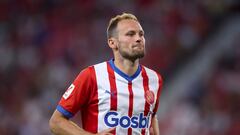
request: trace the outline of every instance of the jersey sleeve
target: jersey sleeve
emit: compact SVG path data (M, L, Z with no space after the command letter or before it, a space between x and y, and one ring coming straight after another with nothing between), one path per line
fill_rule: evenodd
M86 105L87 105L90 97L91 87L92 80L91 79L91 71L88 67L81 72L79 74L63 95L61 99L58 104L57 109L60 112L66 117L69 118L73 117L74 115Z
M158 109L160 97L162 89L163 83L163 81L161 75L157 73L158 78L158 82L159 86L158 89L156 102L155 106L153 110L153 116L156 114Z

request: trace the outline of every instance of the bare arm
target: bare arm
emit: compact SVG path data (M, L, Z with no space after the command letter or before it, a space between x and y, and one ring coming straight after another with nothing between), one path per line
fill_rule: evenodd
M156 114L152 119L152 123L153 135L160 135L159 127L158 122Z
M81 128L76 124L70 120L69 120L62 115L59 111L55 110L55 111L52 116L49 122L49 124L51 131L54 135L93 135L93 134L86 131ZM107 129L97 135L111 135L111 133L110 132L114 129Z
M90 135L92 134L85 131L70 120L69 120L62 115L59 111L55 110L55 111L52 116L49 122L49 125L52 133L56 135L78 135L82 134L86 135Z

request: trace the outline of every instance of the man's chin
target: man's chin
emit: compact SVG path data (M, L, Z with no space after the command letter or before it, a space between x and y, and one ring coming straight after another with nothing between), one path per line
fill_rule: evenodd
M138 54L137 54L133 56L132 55L132 59L139 59L144 57L146 55L144 53L140 53Z
M139 58L143 58L145 55L144 51L142 51L137 53L136 52L135 57Z
M143 51L134 51L136 52L132 52L131 54L123 53L121 53L123 57L132 61L134 61L138 59L143 58L145 56L145 52Z

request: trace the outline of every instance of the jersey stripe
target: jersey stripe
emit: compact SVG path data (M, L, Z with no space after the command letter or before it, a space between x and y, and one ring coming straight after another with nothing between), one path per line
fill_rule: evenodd
M127 80L120 75L116 72L115 73L116 81L116 85L118 92L117 100L118 102L117 111L119 114L119 116L123 116L124 115L128 116L129 104L129 95L128 84L128 80ZM119 133L125 135L129 134L128 133L128 129L124 128L123 128L119 125L116 129L116 133L119 134Z
M145 67L145 69L146 73L149 78L149 90L155 90L153 91L154 93L154 101L155 99L154 105L153 103L150 109L152 110L150 110L152 114L152 116L154 116L156 111L157 111L157 108L158 104L157 104L159 96L159 85L160 87L159 81L158 74L154 71L150 69ZM149 123L149 127L153 126L151 124L153 123ZM152 118L153 117L148 118L151 120Z
M133 93L132 86L132 82L128 82L129 97L129 105L128 116L131 117L132 117L133 109ZM128 135L132 135L132 128L128 128Z
M113 111L117 111L117 91L116 84L116 80L115 76L114 71L111 67L109 62L107 62L107 68L109 81L110 85L110 89L111 93L110 96L111 94L110 99L110 110ZM116 134L116 129L112 132L115 134Z
M94 98L98 98L97 84L96 75L96 74L93 66L92 66L90 67L89 67L91 75L92 81L93 81L92 85L94 92L91 93L94 94L90 96ZM94 116L90 117L91 118L87 120L91 121L91 126L92 124L91 128L92 126L92 131L93 131L97 132L98 130L98 115L93 115ZM98 106L98 104L97 105L92 107L92 110L95 110L97 114L99 113ZM98 99L94 99L93 98L93 102L95 100L98 102ZM88 126L90 127L89 124Z
M158 107L159 105L159 101L160 95L162 88L162 79L160 75L156 73L158 78L158 89L156 102L155 107L153 110L153 112L157 112Z
M143 80L144 94L146 94L146 93L149 89L149 79L147 75L146 71L144 67L142 67L142 74ZM146 102L148 101L145 101L144 114L144 116L148 116L147 115L150 109L150 105ZM146 133L145 129L142 130L142 135L145 135Z
M142 79L141 73L137 78L132 81L133 98L133 116L139 116L139 114L144 112L145 103L144 96L143 81L143 77ZM141 128L132 128L132 134L136 135L140 135L141 133Z
M107 128L104 122L104 120L105 112L102 110L110 110L110 94L106 93L106 91L110 91L110 86L109 81L105 81L109 79L108 78L107 66L106 62L102 63L101 63L94 66L96 74L97 85L98 93L98 111L99 109L98 118L98 132L101 132L102 130ZM103 87L104 85L104 89Z

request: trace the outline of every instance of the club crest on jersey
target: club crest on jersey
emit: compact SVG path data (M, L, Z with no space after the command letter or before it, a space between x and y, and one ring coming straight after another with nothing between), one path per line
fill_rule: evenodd
M70 95L74 89L75 87L75 85L73 84L71 84L64 94L63 97L65 99L67 99Z
M147 90L145 94L145 99L148 104L152 105L154 102L154 92L150 90Z

